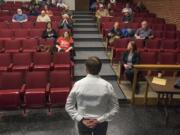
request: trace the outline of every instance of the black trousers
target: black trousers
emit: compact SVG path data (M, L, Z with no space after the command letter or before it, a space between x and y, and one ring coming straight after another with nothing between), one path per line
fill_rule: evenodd
M106 135L108 124L108 122L105 122L97 124L97 126L93 128L89 128L85 126L82 122L78 122L78 127L79 135Z

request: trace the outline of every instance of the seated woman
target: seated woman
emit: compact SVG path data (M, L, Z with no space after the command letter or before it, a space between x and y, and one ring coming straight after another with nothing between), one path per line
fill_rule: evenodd
M70 52L72 58L75 54L74 50L73 47L74 49L73 44L74 42L72 37L71 37L69 32L67 31L65 32L64 32L63 36L58 38L56 42L56 47L58 52Z
M108 42L107 40L108 44L109 44L113 43L115 39L117 39L121 37L122 37L122 35L121 30L119 26L119 22L115 22L113 27L108 34Z
M134 64L138 64L139 62L139 54L138 54L136 45L134 41L130 41L128 44L127 49L126 53L125 51L122 58L122 64L124 71L125 74L127 78L131 83L132 85L133 81L133 77L134 75L133 66Z
M52 26L51 22L48 22L46 26L46 28L43 32L42 34L42 38L47 39L56 39L57 37L57 33L56 32L52 27Z

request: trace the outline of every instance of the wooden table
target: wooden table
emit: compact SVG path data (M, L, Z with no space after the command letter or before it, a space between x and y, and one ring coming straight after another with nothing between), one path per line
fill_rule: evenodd
M174 85L177 80L180 79L180 78L170 77L166 77L162 78L167 80L167 81L165 86L159 85L152 83L152 81L153 77L146 77L147 83L147 85L144 98L145 102L145 106L147 104L148 96L148 92L149 88L152 88L150 89L158 94L157 104L160 105L162 103L164 107L165 117L165 124L167 125L169 117L168 110L167 111L168 106L170 106L173 99L173 95L176 94L180 94L180 89L178 89L174 88Z
M139 72L142 71L174 71L175 75L177 71L180 71L180 65L174 65L158 64L138 64L133 66L134 70L133 86L132 87L132 96L131 101L133 105L135 101L135 93L137 81L137 77Z

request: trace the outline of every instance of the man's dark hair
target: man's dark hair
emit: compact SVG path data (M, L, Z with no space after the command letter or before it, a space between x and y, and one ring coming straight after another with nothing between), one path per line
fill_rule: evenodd
M98 57L94 56L91 57L90 56L86 62L86 68L89 74L96 75L98 75L101 69L102 65L101 61Z

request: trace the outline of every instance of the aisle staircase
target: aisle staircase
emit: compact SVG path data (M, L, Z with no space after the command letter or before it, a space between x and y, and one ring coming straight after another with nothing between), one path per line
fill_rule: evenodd
M76 55L74 59L75 59L75 81L76 81L86 76L85 65L85 61L91 56L97 56L101 59L102 63L103 63L101 73L100 71L100 76L110 82L113 86L115 90L117 96L120 102L126 101L126 97L124 95L117 82L117 77L111 66L110 61L106 53L105 48L103 45L102 36L99 32L98 29L94 14L92 12L82 11L76 11L74 12L74 16L73 18L75 22L74 25L74 35L75 45Z

